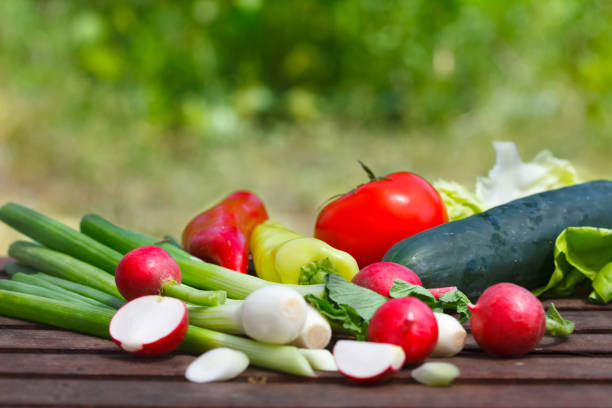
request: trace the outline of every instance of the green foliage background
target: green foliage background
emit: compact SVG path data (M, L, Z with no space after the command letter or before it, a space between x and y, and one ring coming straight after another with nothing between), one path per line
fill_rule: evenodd
M275 217L308 234L320 202L363 181L355 161L365 160L381 173L402 169L416 171L428 178L444 177L469 183L492 165L491 139L515 140L527 159L544 147L575 162L586 176L610 177L612 144L612 2L598 1L375 0L208 0L162 1L145 0L80 2L69 0L2 0L0 6L0 187L6 197L72 217L93 210L151 232L178 231L193 213L237 188L250 188L263 196Z

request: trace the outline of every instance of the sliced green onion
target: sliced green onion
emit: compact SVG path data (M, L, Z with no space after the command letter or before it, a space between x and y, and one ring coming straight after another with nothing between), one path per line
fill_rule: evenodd
M43 297L14 292L0 289L0 314L11 317L33 321L109 339L108 327L114 312L106 308L89 305L82 305L72 302L50 299ZM303 376L314 376L314 372L306 359L295 347L273 345L260 343L247 339L189 325L187 335L180 349L198 355L207 350L219 347L226 347L244 352L248 356L251 363L257 366Z

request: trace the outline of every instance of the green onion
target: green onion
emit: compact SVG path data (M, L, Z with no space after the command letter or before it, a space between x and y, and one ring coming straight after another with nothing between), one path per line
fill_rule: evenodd
M22 233L47 247L72 256L113 274L116 266L122 257L120 253L81 233L55 220L30 209L14 203L6 203L0 209L0 220Z
M32 243L21 241L16 241L9 248L9 255L22 263L46 273L89 286L95 288L118 298L123 298L116 287L114 277L108 273L89 264L57 251Z
M93 299L81 295L65 289L52 283L40 278L42 273L33 275L22 273L17 273L12 276L12 280L15 282L21 282L50 290L54 292L59 296L64 296L66 300L71 300L78 301L81 303L85 303L100 307L110 307L105 304Z
M244 274L213 264L204 262L192 256L186 252L168 243L158 244L174 257L181 269L184 282L195 287L207 289L225 290L230 298L243 299L255 290L265 286L278 285L278 283L270 282L248 275ZM96 215L88 215L82 218L80 228L83 233L120 252L124 253L141 246L155 244L159 242L153 238L121 228ZM288 285L303 295L310 294L321 296L323 292L323 285Z
M9 262L4 267L5 272L12 276L18 273L23 273L33 275L41 279L56 285L72 293L75 293L98 301L114 309L121 307L126 302L123 300L88 286L53 276L49 275L16 262Z
M43 297L9 291L0 289L0 314L11 317L33 321L109 339L108 327L114 312L106 308L89 305L82 305L72 302L50 299ZM297 348L290 346L283 346L259 343L251 340L189 325L187 335L179 350L200 354L207 350L219 347L226 347L245 352L252 364L265 368L272 369L303 376L314 376L314 372L306 359Z
M67 290L98 301L99 302L116 309L125 304L125 301L109 294L90 287L53 276L42 273L41 272L39 278L54 284Z
M14 280L0 279L0 289L16 292L44 297L50 299L73 302L82 305L92 305L89 303L83 302L79 299L73 298L69 295L64 294L51 289L32 284Z
M226 299L226 292L222 290L210 291L195 289L189 286L182 284L177 284L173 281L163 285L162 286L162 295L169 296L181 299L188 303L206 306L213 306L222 305Z
M242 302L237 303L227 304L211 307L188 307L189 313L189 320L190 324L200 327L231 334L244 334L244 329L242 325L241 310Z

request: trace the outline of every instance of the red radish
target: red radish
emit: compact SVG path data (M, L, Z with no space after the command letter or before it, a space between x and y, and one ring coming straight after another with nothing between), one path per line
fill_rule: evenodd
M394 279L402 280L412 284L422 286L422 282L416 273L404 266L393 262L378 262L369 265L361 269L353 278L350 282L359 286L367 288L376 292L384 296L389 297L389 292L394 283Z
M480 347L485 351L491 354L501 356L515 356L525 354L535 348L542 338L545 332L545 313L541 303L529 290L512 283L498 283L486 289L480 297L476 305L467 305L472 313L470 325L473 336Z
M406 355L406 363L417 363L425 359L434 350L438 336L438 329L437 322L430 307L420 300L414 297L406 297L390 300L378 308L371 319L368 330L368 340L375 342L395 344L402 347Z
M357 382L368 383L379 382L388 378L396 372L400 370L404 363L405 359L405 354L401 347L391 344L377 343L349 340L340 340L336 342L333 350L333 354L338 371L344 376Z
M143 296L128 302L117 311L111 320L109 328L110 336L123 350L139 356L156 356L168 353L172 351L181 344L186 335L188 327L188 314L186 306L181 300L169 297L153 296Z
M390 290L394 284L394 280L397 279L416 285L422 286L422 282L415 272L403 265L392 262L376 262L365 267L358 272L350 282L359 286L367 288L387 297L390 296ZM434 296L437 300L443 294L457 288L455 287L440 288L428 289Z
M194 217L185 228L182 235L182 244L186 251L205 261L214 263L239 272L246 273L248 268L248 243L252 230L259 224L268 219L268 215L262 202L256 195L246 191L237 191L230 195L214 206Z
M451 286L449 287L436 288L432 288L426 289L437 299L438 299L444 294L458 289L457 288L456 286Z
M135 249L129 252L122 258L117 266L115 274L115 280L118 290L126 299L130 300L141 296L148 295L161 294L163 285L169 282L180 283L182 277L180 268L176 261L164 250L156 246L145 246Z

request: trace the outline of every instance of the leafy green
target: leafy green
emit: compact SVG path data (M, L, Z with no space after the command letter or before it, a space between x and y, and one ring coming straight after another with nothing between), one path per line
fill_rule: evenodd
M566 337L573 332L575 327L575 323L569 320L564 319L560 314L553 303L551 303L547 311L546 316L546 333L553 336L557 336Z
M493 146L496 153L496 160L495 164L486 177L477 177L475 194L457 183L440 180L433 183L444 201L450 221L457 220L486 210L490 208L528 195L575 184L580 181L574 168L569 161L553 157L550 151L544 150L538 153L531 162L523 162L520 157L516 145L511 142L493 142Z
M423 287L419 285L412 284L398 279L394 279L394 284L390 290L390 296L393 298L399 298L406 297L410 296L415 297L421 300L425 303L432 308L438 306L438 302L432 293Z
M339 305L347 305L353 308L364 320L369 321L376 310L389 299L369 289L358 286L347 281L343 278L337 275L329 274L326 278L326 294L330 300Z
M589 296L590 301L596 303L609 303L612 299L612 229L585 227L569 227L561 232L555 241L554 256L555 268L547 285L533 291L537 296L556 297L569 296L586 282L592 291Z
M305 299L323 315L332 322L340 326L359 340L366 340L367 334L368 322L361 317L351 306L345 305L338 305L328 299L323 299L310 294L305 296Z
M433 183L434 187L440 195L446 207L449 220L458 220L484 211L484 206L476 196L476 195L468 190L463 186L455 182L447 181L439 179Z
M353 335L362 340L366 338L368 323L375 311L389 299L369 289L358 286L347 281L343 278L334 274L329 274L325 276L325 294L323 299L309 295L304 298L321 313L333 322L341 326Z
M325 283L325 276L328 274L337 274L337 270L328 258L318 260L314 261L306 265L301 267L301 270L299 280L299 285L320 284Z
M453 290L441 295L438 301L443 309L451 309L456 311L459 315L459 321L462 323L470 319L471 313L467 306L471 303L470 299L462 292L458 290Z
M522 162L516 146L513 142L493 142L496 155L496 162L486 178L478 177L476 187L476 197L483 202L485 208L490 208L518 198L545 191L575 184L579 182L576 172L569 161L553 157L551 152L547 150L540 151L531 162Z
M453 290L443 294L437 300L431 292L421 286L412 284L395 278L393 287L390 290L390 296L393 298L398 298L410 296L416 297L421 300L429 306L436 312L441 312L445 309L450 309L457 312L460 316L459 320L463 323L468 320L471 315L467 305L471 303L468 297L462 292L457 290Z

